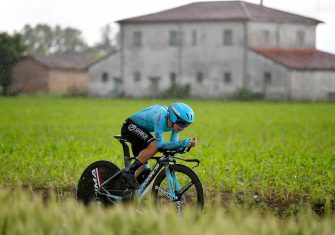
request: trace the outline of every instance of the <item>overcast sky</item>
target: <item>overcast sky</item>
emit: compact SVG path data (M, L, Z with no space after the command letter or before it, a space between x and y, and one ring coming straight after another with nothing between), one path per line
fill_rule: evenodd
M197 1L177 0L122 0L118 1L108 0L14 0L0 0L0 32L7 32L11 33L21 30L26 23L34 26L39 23L45 23L54 26L58 24L64 27L72 27L81 30L86 41L92 44L101 38L101 28L107 24L113 23L118 20L122 19L151 13L191 3ZM318 19L324 22L317 27L317 49L335 53L335 0L263 0L265 6L298 14ZM246 0L246 1L259 4L260 0Z

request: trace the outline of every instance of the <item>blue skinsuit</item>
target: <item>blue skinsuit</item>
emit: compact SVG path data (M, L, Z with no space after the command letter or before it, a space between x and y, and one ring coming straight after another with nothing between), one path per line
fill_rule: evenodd
M156 144L158 149L175 149L182 148L186 147L184 141L178 141L179 133L176 132L171 128L167 126L168 114L168 109L166 106L158 105L153 105L149 107L141 110L131 116L130 115L130 119L136 123L140 127L150 132L154 132L156 140ZM171 135L170 142L164 142L164 132L169 132L167 131L172 131Z

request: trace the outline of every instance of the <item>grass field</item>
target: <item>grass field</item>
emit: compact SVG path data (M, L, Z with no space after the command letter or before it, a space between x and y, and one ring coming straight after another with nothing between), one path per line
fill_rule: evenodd
M250 234L251 235L298 235L302 234L307 235L330 235L334 234L335 227L334 218L331 213L326 213L321 219L308 209L302 211L295 216L284 219L280 219L270 214L262 215L257 212L234 207L230 208L229 212L219 207L214 207L210 212L206 211L198 218L194 213L185 213L181 219L178 219L174 210L164 210L158 211L152 208L137 209L135 205L124 207L119 206L106 210L99 210L95 207L84 208L82 205L77 204L73 198L58 202L54 198L50 200L48 204L44 204L40 197L26 192L19 191L0 190L0 234L5 235L31 234L38 235L52 234L57 235L77 234L84 235L106 234L125 235L143 234L150 235L158 234L163 235L180 235L184 234L201 235L223 234L232 235Z
M309 202L318 202L335 197L335 105L331 103L303 103L202 101L188 100L187 103L192 106L196 114L195 123L183 133L181 137L196 137L199 145L184 157L198 157L201 161L200 167L195 168L205 187L208 196L213 192L224 192L242 200L252 200L252 204L261 201L293 201L297 203L303 200ZM0 98L0 184L9 186L30 185L36 188L74 188L84 168L95 160L106 159L122 165L122 147L112 136L120 133L121 124L127 116L146 106L157 103L168 105L173 100L139 100L127 99L123 100L47 97L17 97L13 98Z

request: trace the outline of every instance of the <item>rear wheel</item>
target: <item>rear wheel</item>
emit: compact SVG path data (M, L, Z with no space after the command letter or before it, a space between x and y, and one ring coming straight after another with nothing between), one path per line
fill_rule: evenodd
M173 179L175 175L175 178L178 183L173 185L173 189L176 195L182 193L179 198L179 202L175 202L170 199L166 194L166 192L169 192L168 182L166 176L165 170L161 171L155 180L152 189L152 193L154 200L155 204L159 207L163 207L170 206L175 208L177 203L181 203L183 210L189 208L197 208L202 210L204 206L204 197L202 185L200 180L193 170L188 167L184 165L175 164L170 166L170 169Z
M108 161L101 161L97 161L93 163L86 168L82 174L78 183L77 190L77 200L84 203L86 205L94 201L99 204L108 205L113 204L113 201L109 199L105 196L99 195L97 192L102 184L108 179L115 174L121 170L114 164ZM121 179L121 175L117 176L117 177L103 187L112 195L121 196L123 192L126 188L125 182Z

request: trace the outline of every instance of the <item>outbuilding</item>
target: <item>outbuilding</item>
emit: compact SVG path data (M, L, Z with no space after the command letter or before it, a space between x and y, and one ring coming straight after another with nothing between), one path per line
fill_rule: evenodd
M10 92L13 94L23 93L27 94L46 93L61 94L73 92L86 92L88 85L88 74L87 69L92 60L83 56L71 55L52 55L48 56L27 56L20 59L12 68L12 77L10 87Z

